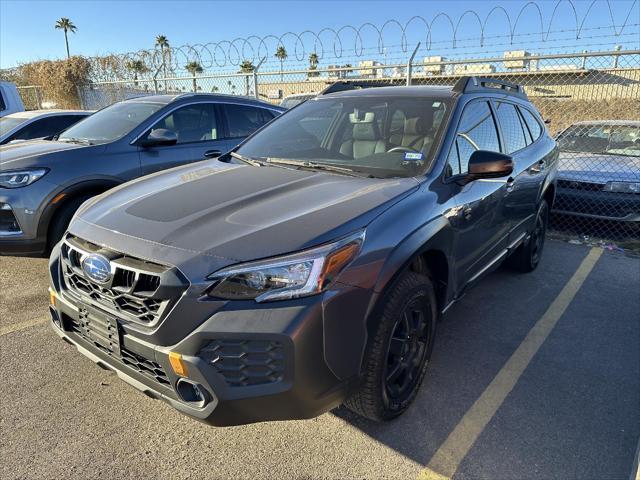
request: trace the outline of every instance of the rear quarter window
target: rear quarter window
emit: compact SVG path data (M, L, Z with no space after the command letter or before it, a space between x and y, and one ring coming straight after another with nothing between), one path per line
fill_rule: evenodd
M525 121L534 142L542 135L542 128L539 122L531 112L527 108L519 107L522 116Z

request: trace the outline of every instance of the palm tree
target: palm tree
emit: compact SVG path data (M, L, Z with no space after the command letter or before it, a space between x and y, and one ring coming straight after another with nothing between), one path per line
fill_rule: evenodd
M240 73L247 74L244 78L245 80L245 95L249 96L249 78L248 74L252 73L256 68L250 60L243 60L240 66ZM232 89L236 87L233 85Z
M309 55L309 70L308 77L315 77L319 76L318 72L316 72L318 66L319 60L319 58L316 52L314 52Z
M165 80L165 92L166 90L167 83L166 80L167 76L166 57L165 50L169 49L170 45L167 37L163 35L157 35L155 41L155 45L159 47L161 51L162 61L163 72Z
M285 47L281 45L281 46L278 47L276 52L274 56L279 60L281 65L280 69L281 79L281 83L283 80L283 64L284 60L288 57Z
M134 60L130 61L125 65L127 69L133 72L134 76L134 85L138 87L138 75L145 73L149 71L149 69L146 65L142 60Z
M77 28L70 19L63 17L56 21L55 29L61 29L64 31L66 48L67 58L70 58L68 39L67 32L69 31L73 33L77 30Z
M193 79L192 78L193 84L193 92L197 92L196 74L204 72L203 71L203 69L199 62L195 61L193 61L188 63L185 67L186 70L192 75Z

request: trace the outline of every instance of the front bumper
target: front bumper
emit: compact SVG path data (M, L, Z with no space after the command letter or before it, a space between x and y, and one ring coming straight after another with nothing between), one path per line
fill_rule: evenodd
M225 426L263 421L311 418L327 411L342 403L356 380L361 353L358 349L366 339L346 339L353 347L350 354L334 342L345 342L342 337L327 341L327 335L336 336L337 312L352 313L343 302L358 303L364 299L362 289L342 286L339 294L328 292L330 299L320 296L261 305L254 302L215 302L198 299L187 292L162 321L148 334L139 333L126 321L113 319L115 327L109 335L118 335L116 348L105 347L105 341L96 342L92 332L104 331L104 325L91 325L93 307L74 298L61 281L55 248L50 265L55 303L51 306L52 324L56 333L101 367L115 371L120 378L152 398L164 400L183 413L212 425ZM170 352L179 353L186 367L188 380L202 389L206 401L187 401L175 388L182 377L174 374L169 357ZM172 345L161 344L172 335L157 333L168 328L176 328L175 322L197 324L194 328ZM203 320L186 319L201 315Z
M556 194L556 198L553 209L554 213L574 216L597 220L638 223L640 222L640 195L627 193L607 192L600 190L586 190L578 188L566 188L559 186Z

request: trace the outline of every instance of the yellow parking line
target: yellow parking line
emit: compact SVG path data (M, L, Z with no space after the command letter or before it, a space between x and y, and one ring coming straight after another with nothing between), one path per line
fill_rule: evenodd
M422 480L432 479L432 472L440 472L441 478L451 478L456 472L460 464L484 429L513 388L532 359L555 326L583 284L602 253L600 248L592 248L571 278L544 314L536 323L519 346L486 389L466 413L428 463L427 468L419 474L418 478Z
M44 318L40 318L27 321L11 325L4 327L0 327L0 337L12 333L41 324L46 323L47 319L46 317Z

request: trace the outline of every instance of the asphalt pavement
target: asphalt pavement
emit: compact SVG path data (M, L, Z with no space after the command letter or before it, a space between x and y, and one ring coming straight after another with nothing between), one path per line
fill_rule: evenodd
M3 381L0 402L0 479L26 478L300 478L345 478L568 479L630 479L640 436L640 259L550 240L539 270L525 276L502 268L487 277L448 312L439 325L432 362L416 402L405 415L385 425L368 422L341 408L312 420L268 423L226 428L208 427L178 413L162 402L151 400L80 355L75 349L58 338L47 322L47 259L0 257L0 374Z

